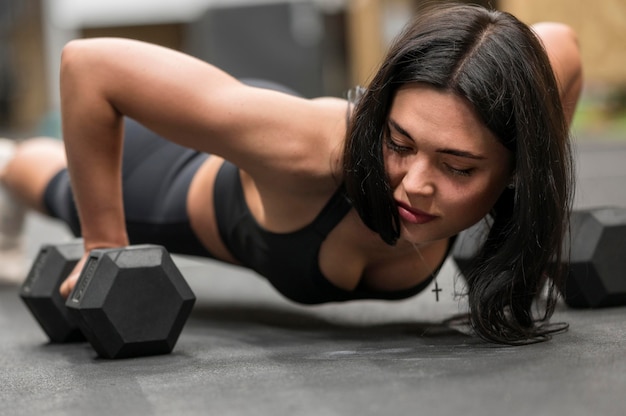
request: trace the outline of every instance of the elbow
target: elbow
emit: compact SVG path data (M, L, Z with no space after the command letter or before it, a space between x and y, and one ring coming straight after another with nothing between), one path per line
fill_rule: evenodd
M79 82L80 75L85 73L86 69L85 68L89 65L86 61L86 55L85 40L72 40L63 48L61 56L60 75L61 98L62 100L66 97L68 93L76 88L76 83Z
M61 55L61 71L64 72L73 67L80 58L83 53L84 46L85 40L79 39L81 40L73 40L66 44L63 49Z
M62 106L70 102L84 97L85 92L89 90L89 95L96 96L102 96L108 77L107 55L101 46L101 43L94 39L80 39L71 41L65 45L61 53L60 74L60 82L61 102Z
M95 49L97 43L92 39L78 39L68 42L63 48L61 54L61 64L60 68L62 77L64 73L71 73L82 70L91 65L93 70L93 63L88 62L91 58L100 55Z
M533 25L533 29L542 42L544 46L556 77L559 84L560 93L567 119L571 122L583 85L583 63L581 54L579 38L574 30L570 26L560 23L546 22Z

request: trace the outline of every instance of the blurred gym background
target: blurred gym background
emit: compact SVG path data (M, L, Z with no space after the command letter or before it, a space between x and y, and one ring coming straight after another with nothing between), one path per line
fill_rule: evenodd
M135 38L181 50L220 66L238 77L259 77L283 83L307 96L329 95L342 96L353 84L365 85L381 59L387 45L409 19L424 6L438 0L110 0L99 2L76 0L0 0L0 132L22 137L38 134L60 137L58 75L61 48L66 42L75 38L106 36ZM511 12L527 23L549 20L566 22L579 33L585 69L585 90L574 123L574 136L581 140L626 140L626 0L597 0L593 2L582 0L475 0L471 1Z

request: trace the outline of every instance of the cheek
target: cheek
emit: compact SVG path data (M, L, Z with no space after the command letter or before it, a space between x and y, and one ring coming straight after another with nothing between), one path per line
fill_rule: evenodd
M389 152L384 150L383 153L384 168L389 181L392 188L394 188L400 183L402 179L402 175L400 167L397 161L395 161L393 155L388 155Z
M489 213L495 203L503 192L500 186L485 187L485 186L466 188L468 187L461 188L452 186L446 194L441 194L441 198L440 203L443 210L448 211L448 215L453 216L452 220L460 223L462 227L472 225Z

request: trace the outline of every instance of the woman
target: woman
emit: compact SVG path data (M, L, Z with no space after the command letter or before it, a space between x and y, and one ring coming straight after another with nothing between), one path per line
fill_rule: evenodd
M550 335L551 329L537 322L530 309L546 280L559 282L558 261L569 209L572 180L567 130L580 89L581 71L575 36L565 25L545 24L534 28L539 37L512 16L472 6L439 7L421 15L399 37L369 87L351 103L333 97L308 100L275 91L247 86L212 66L176 52L128 40L104 39L73 41L63 51L61 78L63 129L72 195L62 148L44 139L23 143L5 170L4 183L29 206L64 220L84 238L86 250L145 242L162 243L172 252L203 255L252 268L267 278L282 294L298 303L316 303L366 298L399 299L416 294L430 282L447 255L454 236L490 213L493 220L491 237L482 250L478 267L468 277L471 324L479 335L491 341L507 343L531 342ZM82 261L61 287L67 297L82 266ZM544 318L553 312L555 293L550 290ZM123 121L125 116L135 120L156 134Z

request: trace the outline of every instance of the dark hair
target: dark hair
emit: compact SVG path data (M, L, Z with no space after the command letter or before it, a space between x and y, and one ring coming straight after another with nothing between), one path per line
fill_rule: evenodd
M503 192L490 213L492 221L489 237L480 251L474 268L466 274L470 312L469 318L473 328L483 338L491 341L512 344L533 342L549 338L550 334L561 329L545 323L553 313L557 298L556 289L562 280L561 249L568 222L572 197L573 171L567 124L563 112L556 80L543 46L530 28L508 13L467 5L447 5L422 12L395 41L382 65L357 103L349 127L343 167L346 190L363 222L389 244L395 244L399 236L400 222L386 173L382 153L386 122L395 93L404 84L421 82L445 91L451 91L468 100L486 125L513 154L516 187ZM533 313L533 305L547 282L549 286L543 314L536 318Z

